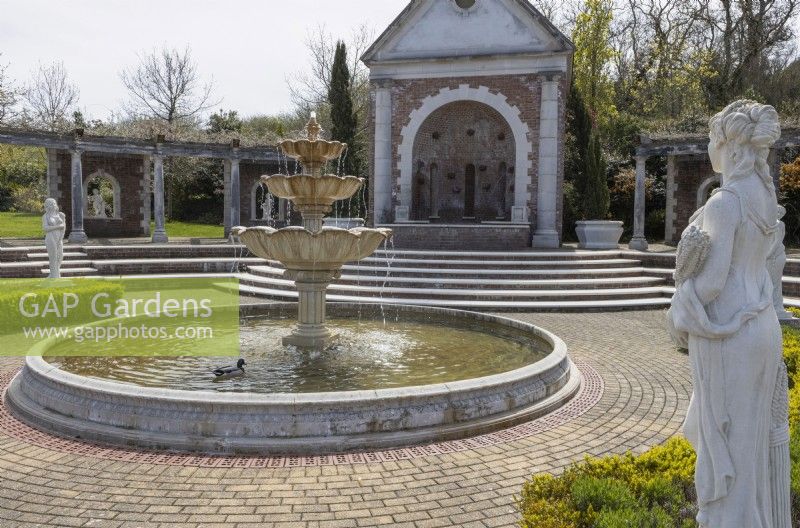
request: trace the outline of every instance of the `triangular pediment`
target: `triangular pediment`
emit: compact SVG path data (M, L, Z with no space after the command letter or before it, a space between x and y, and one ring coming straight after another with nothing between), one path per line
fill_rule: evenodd
M526 0L475 0L471 8L462 9L455 0L413 0L362 57L365 63L479 56L496 56L561 52L572 52L572 43ZM465 6L471 2L460 2Z

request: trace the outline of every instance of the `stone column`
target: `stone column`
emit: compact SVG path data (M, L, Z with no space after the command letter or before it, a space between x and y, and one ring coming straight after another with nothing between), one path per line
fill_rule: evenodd
M557 75L542 82L541 93L540 126L538 157L538 181L536 230L533 239L533 248L560 248L560 237L558 231L557 215L558 211L558 160L559 138L559 91L560 79ZM524 167L518 167L519 171Z
M392 206L392 147L391 143L392 133L392 99L389 81L384 81L376 83L374 116L375 124L374 136L375 148L374 156L373 199L373 221L375 225L388 222L391 214Z
M88 238L84 230L84 223L83 219L84 211L84 193L83 184L82 151L76 148L71 151L71 231L68 239L70 243L78 244L87 242Z
M154 209L154 214L155 228L151 240L154 243L168 243L168 236L165 229L165 207L164 184L164 161L163 156L158 154L153 156L153 167L154 179L153 183Z
M230 218L231 226L234 227L241 225L241 219L240 174L240 161L237 157L230 160Z
M634 226L633 237L629 244L630 249L642 251L646 251L649 247L645 235L646 199L646 156L636 156L636 181L635 194L634 217Z

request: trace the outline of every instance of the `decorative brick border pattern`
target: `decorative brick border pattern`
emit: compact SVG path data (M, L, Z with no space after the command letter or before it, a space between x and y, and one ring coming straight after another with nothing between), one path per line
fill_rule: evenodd
M566 423L584 414L599 402L604 392L604 382L600 375L585 361L576 360L575 363L581 373L583 384L576 397L557 411L530 422L499 431L462 440L376 452L363 452L318 456L272 456L268 457L236 456L210 456L163 452L127 450L53 436L33 428L15 418L8 410L5 404L5 391L19 369L0 372L0 390L3 396L0 408L0 431L25 443L64 453L89 456L101 459L161 465L224 468L280 468L377 463L411 459L477 449L518 440L550 430Z

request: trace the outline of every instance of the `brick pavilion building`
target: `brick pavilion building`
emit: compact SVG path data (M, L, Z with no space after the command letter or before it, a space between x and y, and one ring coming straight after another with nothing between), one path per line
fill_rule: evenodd
M561 243L562 219L565 107L574 48L571 42L526 0L413 0L362 57L371 74L370 221L376 225L389 225L395 232L396 245L406 248L489 249L557 248Z

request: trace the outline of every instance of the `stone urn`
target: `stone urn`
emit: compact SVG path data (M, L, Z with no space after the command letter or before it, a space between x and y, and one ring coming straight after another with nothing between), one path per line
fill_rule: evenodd
M579 247L583 249L617 249L623 232L623 222L619 221L601 220L592 220L588 221L580 221L576 222L576 231L579 241Z

